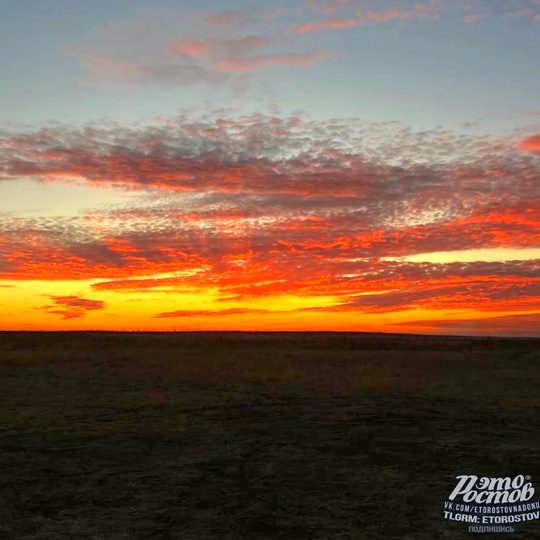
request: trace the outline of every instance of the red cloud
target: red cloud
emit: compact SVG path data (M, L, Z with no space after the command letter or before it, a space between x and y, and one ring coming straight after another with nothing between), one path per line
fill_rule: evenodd
M84 316L89 311L104 309L106 306L105 302L101 301L85 299L73 295L71 296L50 296L54 304L45 306L39 309L52 314L61 315L63 320L74 318L79 318Z
M540 152L540 134L526 138L518 144L519 149L530 152Z

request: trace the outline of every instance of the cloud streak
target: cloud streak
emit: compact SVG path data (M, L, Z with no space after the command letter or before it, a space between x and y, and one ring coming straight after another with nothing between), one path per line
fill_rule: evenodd
M105 302L97 300L91 300L72 295L70 296L50 296L50 298L53 302L53 304L43 306L40 310L50 314L59 315L64 320L84 317L88 312L105 309L106 305Z

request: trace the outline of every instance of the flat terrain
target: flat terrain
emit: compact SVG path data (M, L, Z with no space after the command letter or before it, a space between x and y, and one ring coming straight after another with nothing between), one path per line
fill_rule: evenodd
M492 536L467 533L467 524L443 520L444 502L456 484L455 475L503 476L530 475L535 488L540 489L540 340L325 333L125 333L77 332L53 333L0 332L0 538L5 540L238 539L332 540L337 539L459 539ZM512 538L531 539L540 538L540 520L516 525Z

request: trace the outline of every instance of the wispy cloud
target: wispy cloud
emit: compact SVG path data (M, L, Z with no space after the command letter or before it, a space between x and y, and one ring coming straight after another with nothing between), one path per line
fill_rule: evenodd
M267 67L308 67L331 57L327 51L302 51L281 32L270 27L274 21L287 14L288 10L267 10L254 7L242 9L217 13L201 12L176 15L158 10L142 10L136 18L100 27L87 41L63 45L61 52L80 61L86 76L82 81L86 84L105 83L139 85L158 84L163 86L210 85L236 83L245 72ZM265 23L268 30L261 33L260 24Z
M105 83L127 83L132 85L155 84L167 87L182 86L188 86L196 84L224 83L225 79L220 74L213 70L201 65L177 64L170 62L157 62L145 64L118 58L109 58L84 55L80 59L87 70L93 81Z
M354 0L333 0L328 2L301 2L288 8L266 9L257 6L221 12L202 11L189 13L152 9L139 10L133 19L113 23L97 28L93 34L77 43L66 44L61 49L62 53L79 61L84 73L80 80L86 84L114 84L178 86L191 85L229 85L247 82L244 74L265 68L290 68L309 67L337 55L309 39L311 34L329 31L361 31L360 27L391 24L405 25L434 21L452 15L469 25L492 15L491 4L460 0L446 1L440 0L396 2L386 0L376 3ZM540 5L527 3L503 15L507 20L525 18L536 21L540 15Z

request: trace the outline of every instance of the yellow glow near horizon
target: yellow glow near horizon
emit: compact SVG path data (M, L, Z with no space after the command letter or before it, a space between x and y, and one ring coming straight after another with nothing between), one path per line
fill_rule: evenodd
M521 260L533 260L540 259L540 249L536 248L524 249L497 248L491 249L482 249L458 251L446 251L426 253L400 257L385 257L381 260L392 261L424 262L439 263L466 262L499 262Z
M5 280L0 283L0 304L10 310L0 309L0 328L9 329L144 329L165 330L178 327L193 329L215 326L224 329L236 326L252 330L254 324L266 327L269 318L286 330L300 316L298 310L315 307L330 307L336 304L336 299L331 297L303 297L291 295L284 295L235 301L220 300L220 292L216 289L196 290L192 292L160 291L139 292L135 291L94 290L90 287L99 281L94 280L76 281L43 281L31 280L23 281ZM43 309L54 304L52 297L65 297L69 296L103 302L105 308L86 311L82 317L64 319L61 315ZM219 315L214 322L212 312L224 311L233 308L268 310L269 314L248 312L244 314ZM155 318L160 313L167 313L176 311L195 312L193 316ZM60 305L51 309L61 309ZM205 316L204 311L210 312Z
M171 292L95 291L90 288L95 281L2 281L0 289L0 329L53 330L113 330L122 331L139 330L143 331L252 330L284 331L290 330L307 331L355 331L401 333L405 332L433 334L438 333L447 333L444 326L437 326L437 321L457 321L475 319L479 324L504 315L530 315L538 312L518 311L498 313L459 309L442 310L414 309L385 313L363 313L356 311L333 311L331 307L337 304L335 297L303 297L288 295L260 298L241 302L221 300L217 290L186 292ZM105 302L106 308L86 311L84 316L64 319L60 315L43 311L44 306L53 304L50 296L72 296ZM216 315L212 313L226 310L231 308L258 309L270 311ZM194 315L160 318L155 316L159 313L176 311L188 312L193 311ZM418 325L423 321L433 321L434 324ZM312 307L320 308L315 310L304 309ZM202 311L210 311L206 316Z

